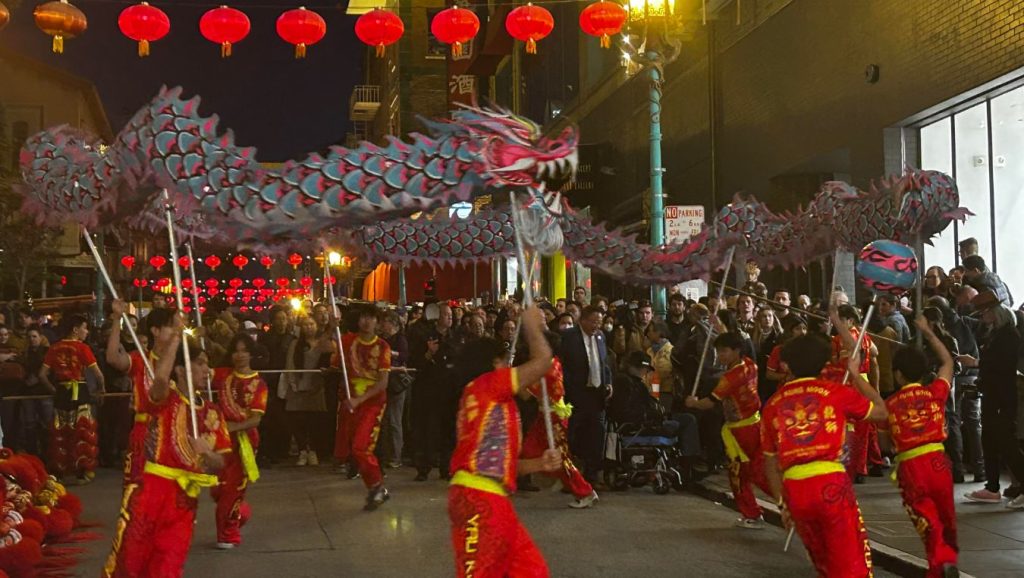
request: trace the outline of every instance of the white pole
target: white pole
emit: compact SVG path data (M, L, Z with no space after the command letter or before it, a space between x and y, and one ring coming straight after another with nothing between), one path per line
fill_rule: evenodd
M196 273L196 263L193 254L192 243L185 243L190 265L190 276L192 283L192 291L197 327L201 330L203 326L202 313L200 310L199 297L199 290ZM208 398L212 403L213 397L211 378L208 373L206 382ZM205 337L200 333L200 345L205 351Z
M696 396L706 359L707 354L712 340L714 323L709 315L709 320L708 334L705 342L692 389L691 396ZM735 245L730 247L727 259L725 264L722 281L719 287L717 299L718 303L718 307L722 307L725 286L733 263L735 252ZM710 314L715 315L715 311Z
M334 329L335 339L338 350L342 377L346 399L351 399L351 395L348 377L346 360L339 323L334 323ZM324 264L324 285L328 288L328 292L332 315L339 314L338 322L340 323L342 320L336 306L336 300L334 292L334 284L332 280L332 268L329 259L329 254L326 250L323 252Z
M179 314L183 314L184 303L182 297L182 276L180 266L178 262L178 253L173 222L173 210L171 206L168 191L164 188L163 193L165 201L165 215L167 224L172 266L177 289L175 293ZM195 402L195 392L191 364L191 357L188 342L188 333L183 331L182 340L182 345L184 356L185 368L193 437L198 438L199 436Z
M88 246L97 264L98 269L105 282L110 293L113 299L119 299L116 289L111 279L97 248L90 235L88 229L83 226L82 231ZM151 380L154 376L154 372L148 356L141 343L135 330L130 323L126 312L122 314L122 320L128 331L137 350L140 354L147 374Z
M533 304L532 283L535 263L531 263L528 270L525 254L524 243L520 232L521 228L519 212L514 191L510 193L510 206L516 237L516 248L519 267L523 270L524 280L524 309ZM546 378L542 377L541 382L541 407L549 449L555 449L555 445L550 402L547 387ZM519 335L519 329L522 325L522 316L520 316L516 334L513 339L512 354L514 356L515 344Z
M853 350L850 355L853 356L858 354L864 339L867 333L867 326L873 315L875 308L875 303L873 300L867 311L860 331ZM847 368L842 382L845 384L850 374L849 368Z

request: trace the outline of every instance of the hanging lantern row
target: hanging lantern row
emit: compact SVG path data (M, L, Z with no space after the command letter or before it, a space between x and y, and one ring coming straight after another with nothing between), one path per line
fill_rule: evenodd
M118 25L123 34L138 43L139 57L149 56L151 43L163 38L170 32L170 20L164 11L145 2L124 8L119 16ZM86 15L66 0L55 0L38 5L34 13L37 28L53 37L53 52L63 53L64 39L79 36L87 29ZM251 30L250 19L240 10L223 5L203 13L198 27L204 38L220 46L222 59L231 56L233 45L246 38ZM305 58L308 47L321 41L327 32L326 21L316 12L301 7L283 12L276 21L276 31L283 40L295 46L295 58ZM453 57L462 57L463 46L479 33L480 21L474 12L466 8L452 7L439 12L431 21L431 32L441 42L450 45ZM360 15L355 26L355 33L362 42L374 48L377 56L382 58L387 47L397 43L404 33L404 22L393 11L377 8ZM554 17L542 6L527 4L511 10L505 20L506 31L515 39L525 42L527 53L536 53L537 42L547 37L554 28ZM626 20L627 12L621 4L607 0L600 0L584 8L580 16L580 27L587 34L600 38L602 48L610 47L610 37L620 32ZM0 29L9 21L9 12L0 0Z
M215 271L224 262L218 255L210 255L204 258L200 258L196 261ZM150 266L159 271L170 262L167 258L161 255L154 255L147 260ZM250 264L251 259L243 254L236 254L231 260L232 265L241 270ZM286 259L287 263L296 269L304 263L306 258L298 253L290 253ZM129 254L120 258L120 264L126 269L131 271L137 263L137 258ZM265 255L258 258L258 263L268 270L275 262L274 258ZM189 256L181 256L178 260L179 267L187 269L193 264ZM353 261L352 257L342 256L340 265L349 267Z

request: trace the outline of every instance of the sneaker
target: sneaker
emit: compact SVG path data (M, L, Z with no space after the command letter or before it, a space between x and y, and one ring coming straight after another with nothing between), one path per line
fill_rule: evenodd
M308 465L308 453L305 449L299 452L299 456L296 465L300 467Z
M978 490L964 494L964 497L969 501L979 503L1001 503L1002 499L999 493L993 492L983 488L983 489Z
M747 529L755 529L759 530L765 528L765 523L763 518L739 518L732 524L736 527Z
M367 511L372 511L377 509L382 504L387 501L390 497L388 490L381 484L370 490L368 494L364 508Z
M592 507L595 503L599 501L599 497L596 491L592 491L590 495L576 499L568 504L569 508L580 509L584 509Z
M870 466L868 475L871 477L884 477L885 474L882 467L878 464Z
M401 461L390 461L388 465L389 469L399 469L403 467L403 465Z
M310 450L307 453L307 466L319 466L319 460L316 451Z
M356 479L356 478L360 477L359 471L357 467L349 463L346 468L345 475L348 480Z
M958 569L955 565L949 564L945 564L942 568L942 578L960 578L960 573Z
M1024 510L1024 495L1019 495L1014 498L1008 502L1009 503L1005 506L1009 509L1020 510Z
M216 542L216 548L220 550L230 550L235 548L238 545L234 543L222 542Z

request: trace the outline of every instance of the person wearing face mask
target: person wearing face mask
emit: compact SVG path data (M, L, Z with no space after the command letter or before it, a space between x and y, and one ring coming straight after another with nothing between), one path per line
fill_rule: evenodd
M267 408L268 386L251 365L257 344L250 335L243 333L235 336L228 344L232 366L228 368L219 368L215 373L212 381L218 404L227 422L227 427L232 436L233 451L226 459L225 467L219 474L219 485L210 492L216 503L217 547L221 549L231 549L241 544L241 526L247 522L250 516L250 509L244 498L248 484L256 482L260 476L254 459L259 443L258 427Z

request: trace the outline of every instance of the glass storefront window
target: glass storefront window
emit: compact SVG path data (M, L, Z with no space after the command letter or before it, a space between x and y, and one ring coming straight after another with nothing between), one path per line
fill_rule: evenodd
M1020 228L1024 220L1024 134L1024 86L991 100L992 136L992 165L995 207L994 216L995 243L998 273L1016 295L1024 291L1024 245Z
M921 155L921 164L923 168L940 171L950 175L954 175L952 156L952 119L948 117L920 129ZM932 240L933 245L924 245L924 259L928 266L936 265L942 267L947 273L956 263L956 243L954 229L954 225L950 225L936 238Z

